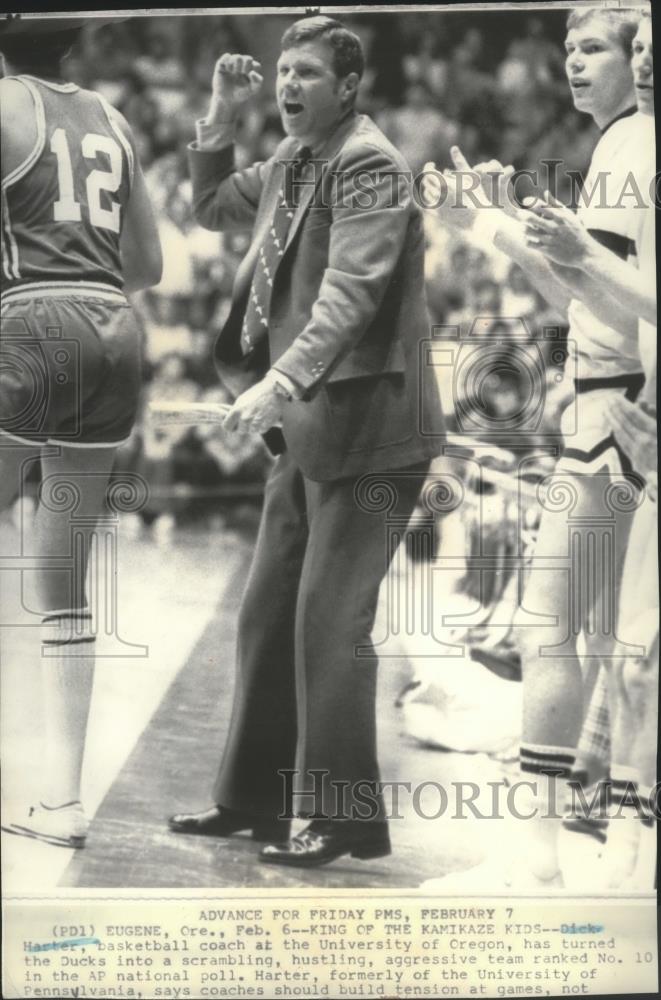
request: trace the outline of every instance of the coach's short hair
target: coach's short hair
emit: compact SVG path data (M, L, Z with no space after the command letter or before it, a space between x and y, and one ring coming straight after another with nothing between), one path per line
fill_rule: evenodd
M568 15L567 26L568 31L581 26L590 20L599 20L610 26L616 34L626 55L631 55L632 41L637 31L641 16L641 11L635 8L606 9L594 8L574 10Z
M331 47L333 54L333 69L337 77L344 77L353 72L361 78L364 71L365 62L362 44L358 36L347 28L339 20L321 15L298 20L286 30L282 37L281 46L283 50L312 41L322 40Z

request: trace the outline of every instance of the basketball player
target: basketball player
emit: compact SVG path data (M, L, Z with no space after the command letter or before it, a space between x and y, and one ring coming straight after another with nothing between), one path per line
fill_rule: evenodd
M559 884L558 839L564 800L583 720L583 679L576 651L576 637L582 626L585 636L594 633L594 617L600 605L616 603L617 567L622 565L632 515L619 511L616 516L614 557L610 566L592 563L598 587L589 590L593 578L585 570L568 580L564 567L569 551L567 509L555 511L549 502L542 513L535 558L517 624L523 665L524 705L521 780L532 784L527 822L515 823L516 835L510 839L507 862L502 854L464 875L425 883L425 888L443 889L513 885L541 890ZM563 269L553 265L529 243L523 223L489 205L483 210L462 200L457 210L446 200L442 213L449 223L464 228L476 225L475 232L512 256L524 268L551 304L567 306L571 342L575 343L575 401L562 416L566 447L556 469L571 499L574 540L583 548L595 517L612 514L604 505L610 475L631 472L631 464L614 439L608 416L614 399L622 395L634 399L644 380L638 353L636 320L616 303L605 320L585 304L594 298L595 281L583 273L568 287ZM584 188L589 193L598 182L604 185L582 211L595 236L625 257L632 248L636 213L607 207L617 204L628 176L632 149L642 146L650 132L637 113L630 61L632 40L639 22L636 11L588 10L571 12L568 21L566 68L576 108L590 114L602 132ZM597 635L589 657L608 657L609 637ZM458 150L453 158L459 171L471 170ZM503 172L502 166L494 161L482 169ZM450 189L456 190L457 179L445 178Z
M618 635L634 646L644 645L644 656L616 658L613 667L611 711L599 714L611 717L612 752L616 773L626 774L630 790L642 784L641 809L632 794L625 797L616 822L611 821L604 856L604 876L611 888L632 884L636 854L642 855L636 888L652 888L654 839L649 823L645 828L645 851L637 851L643 828L638 820L645 812L650 813L650 793L656 779L656 733L658 669L658 590L657 537L656 398L656 311L655 206L652 196L655 174L653 48L650 14L644 13L634 40L632 62L638 108L650 130L649 144L630 159L637 164L641 203L636 238L636 268L596 241L575 215L551 198L532 207L533 217L528 224L529 241L552 262L579 268L593 279L601 294L596 308L612 309L613 298L639 317L639 349L646 383L636 404L618 396L611 407L611 424L615 437L647 484L647 497L634 518L622 579Z
M85 19L12 20L0 22L0 50L4 58L4 77L0 82L2 162L2 278L1 325L4 362L0 368L0 507L10 503L21 487L21 471L26 464L41 458L42 488L35 524L35 554L43 567L34 583L34 599L43 618L41 649L45 728L43 792L26 816L8 818L3 830L63 846L83 847L89 826L81 804L80 782L94 669L95 632L85 593L86 570L96 522L105 507L105 494L117 446L129 436L136 412L140 385L139 334L126 294L159 282L162 251L128 123L99 95L62 80L60 66ZM62 510L57 498L73 495L79 534L71 545L71 510Z

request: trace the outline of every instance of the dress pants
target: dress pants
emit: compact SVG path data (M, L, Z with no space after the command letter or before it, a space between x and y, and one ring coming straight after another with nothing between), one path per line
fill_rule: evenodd
M277 458L265 489L264 505L256 547L239 614L236 687L229 734L212 795L218 805L262 816L286 815L384 819L382 796L370 790L379 780L376 737L377 659L370 641L380 585L393 555L387 544L386 511L375 512L354 497L357 478L321 483L306 479L289 454ZM402 522L413 513L429 462L392 473L378 473L393 504L387 513Z

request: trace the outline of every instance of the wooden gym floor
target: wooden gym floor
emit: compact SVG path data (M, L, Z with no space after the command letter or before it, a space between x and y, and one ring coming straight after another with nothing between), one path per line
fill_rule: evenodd
M368 862L343 859L323 868L305 871L259 865L256 845L244 835L221 841L169 833L166 820L171 812L205 808L227 730L232 697L237 609L251 554L255 525L236 530L179 529L170 537L158 540L148 533L131 531L121 522L117 558L118 604L115 610L121 642L149 647L146 657L125 654L139 652L107 636L97 644L109 654L98 661L83 783L84 802L93 819L86 849L74 852L3 833L2 858L4 892L6 896L61 887L186 888L243 887L416 888L422 880L475 864L484 855L487 839L484 823L470 819L424 819L414 814L409 797L402 799L403 818L392 822L393 856ZM36 630L20 620L20 574L14 567L0 574L4 611L0 639L3 663L2 721L3 803L7 811L38 798L41 763ZM389 656L381 662L378 711L381 770L384 780L412 782L498 781L507 769L485 755L448 753L424 747L403 733L402 711L394 706L396 696L411 674L411 666L403 656ZM7 515L0 522L0 549L16 555L19 534ZM423 808L432 813L438 800L430 797ZM106 586L106 607L112 587Z

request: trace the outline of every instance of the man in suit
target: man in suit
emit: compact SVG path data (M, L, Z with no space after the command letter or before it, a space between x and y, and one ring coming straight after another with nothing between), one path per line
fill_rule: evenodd
M238 673L230 732L214 789L214 807L206 812L171 817L171 830L223 837L249 829L256 840L272 841L259 855L264 862L305 866L322 864L348 853L361 859L389 854L390 844L376 757L376 655L370 641L379 588L393 554L386 551L385 513L406 521L413 511L431 459L441 451L443 424L434 374L424 362L423 342L429 335L423 287L423 227L404 159L368 117L356 113L354 104L364 62L359 38L335 20L324 16L299 20L284 34L275 90L286 136L270 160L236 171L232 139L237 111L261 86L260 65L249 56L224 55L216 63L210 109L189 152L196 219L209 230L252 229L252 244L236 276L232 311L215 348L220 376L239 394L224 424L229 431L241 425L262 434L278 457L267 485L259 536L239 616ZM316 817L300 835L289 839L289 815Z

